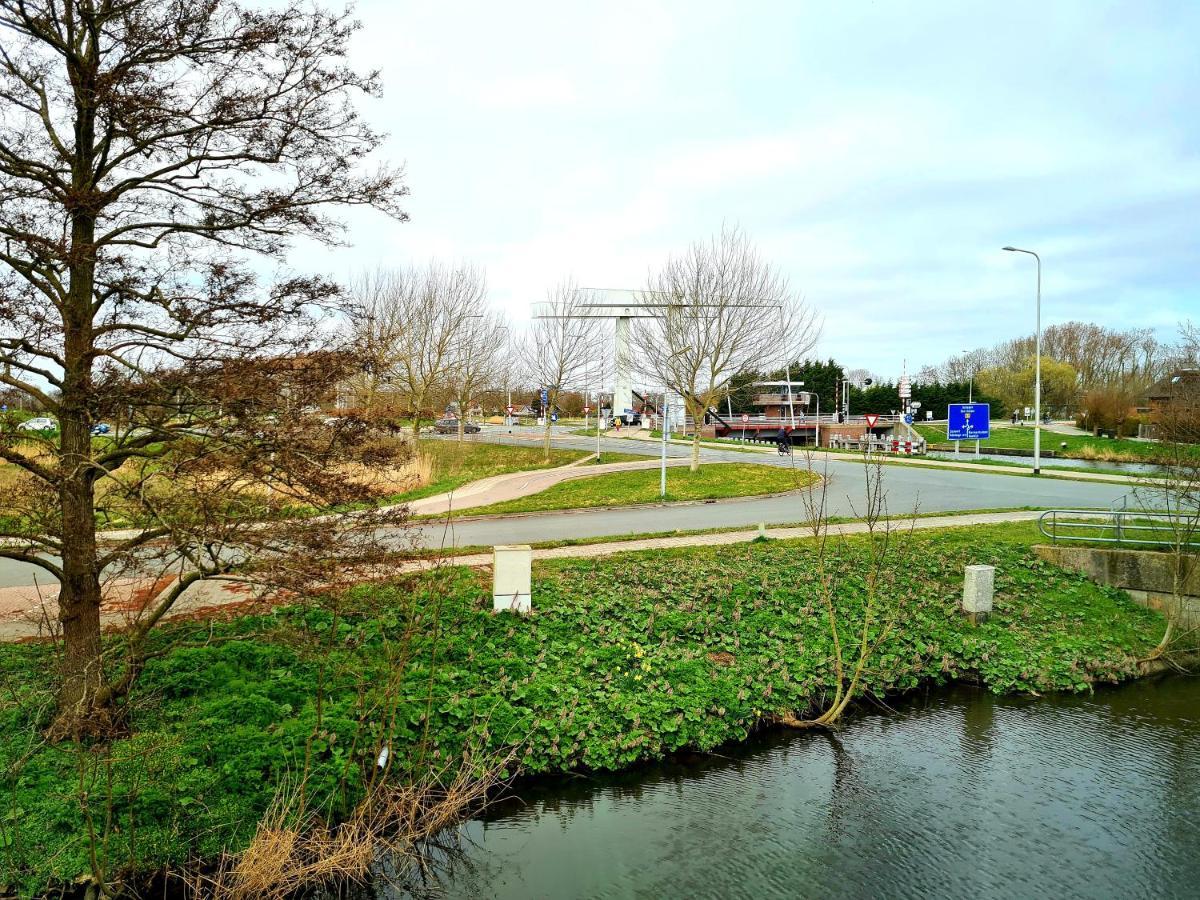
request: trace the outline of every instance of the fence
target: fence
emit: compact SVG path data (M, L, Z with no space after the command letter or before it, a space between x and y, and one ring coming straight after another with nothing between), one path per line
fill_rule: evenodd
M1054 509L1042 513L1038 519L1039 532L1053 542L1066 541L1110 543L1200 548L1200 519L1195 515L1184 515L1115 509L1105 510L1086 510Z

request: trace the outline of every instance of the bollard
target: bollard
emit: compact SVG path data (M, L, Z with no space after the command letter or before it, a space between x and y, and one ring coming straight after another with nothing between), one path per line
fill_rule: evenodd
M765 539L767 535L766 536L766 531L765 522L760 522L758 525L758 539Z
M511 611L521 613L529 613L531 609L531 571L532 551L530 545L496 545L494 549L493 574L493 612Z
M974 625L986 621L992 610L993 602L995 567L988 565L967 565L965 569L962 603L962 608Z

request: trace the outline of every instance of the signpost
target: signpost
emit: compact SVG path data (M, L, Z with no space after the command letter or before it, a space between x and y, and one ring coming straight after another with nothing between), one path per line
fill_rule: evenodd
M590 409L589 405L585 405L581 408L585 417L585 421L584 425L585 431L588 427L588 416Z
M749 420L749 414L743 413L740 418L743 425L743 434L742 438L744 443L746 437L746 429L745 427Z
M950 404L948 410L948 439L955 442L955 453L959 453L959 442L963 440L975 440L975 454L979 456L979 441L990 438L990 403L966 403L964 404Z
M879 418L879 414L866 414L864 417L868 430L873 430Z

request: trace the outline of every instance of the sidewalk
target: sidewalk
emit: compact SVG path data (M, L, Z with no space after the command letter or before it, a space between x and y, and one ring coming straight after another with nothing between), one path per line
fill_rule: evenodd
M0 588L0 641L16 641L47 635L44 625L57 619L57 586ZM710 546L725 546L753 541L761 535L757 529L707 534L657 537L534 550L533 559L596 558L624 552ZM254 605L254 591L243 584L209 581L196 584L182 596L168 617L231 615L239 608ZM128 579L109 585L101 616L104 627L127 626L144 607L171 582L138 582ZM972 513L891 520L891 531L918 530L1031 521L1041 514L1035 510L994 513ZM492 565L492 553L477 553L403 563L395 569L395 574L424 571L443 566L486 567ZM766 528L765 537L780 540L811 537L811 531L803 527ZM864 522L829 525L829 535L863 534L868 530Z
M412 516L435 515L498 503L538 493L564 481L618 472L660 468L661 460L651 458L636 461L589 465L590 456L582 460L556 468L503 474L468 483L453 491L407 502ZM687 458L668 458L667 466L688 465Z

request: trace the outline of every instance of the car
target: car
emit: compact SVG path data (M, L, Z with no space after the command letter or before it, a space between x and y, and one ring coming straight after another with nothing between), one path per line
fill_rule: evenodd
M459 420L455 418L447 418L436 421L434 429L438 434L457 434L459 429ZM464 433L473 434L481 432L481 426L468 422L463 422L463 429Z
M18 430L43 432L56 430L59 426L55 420L48 417L41 416L28 419L17 426Z
M110 434L111 430L111 426L107 423L100 422L92 426L91 431L92 436L102 436Z

